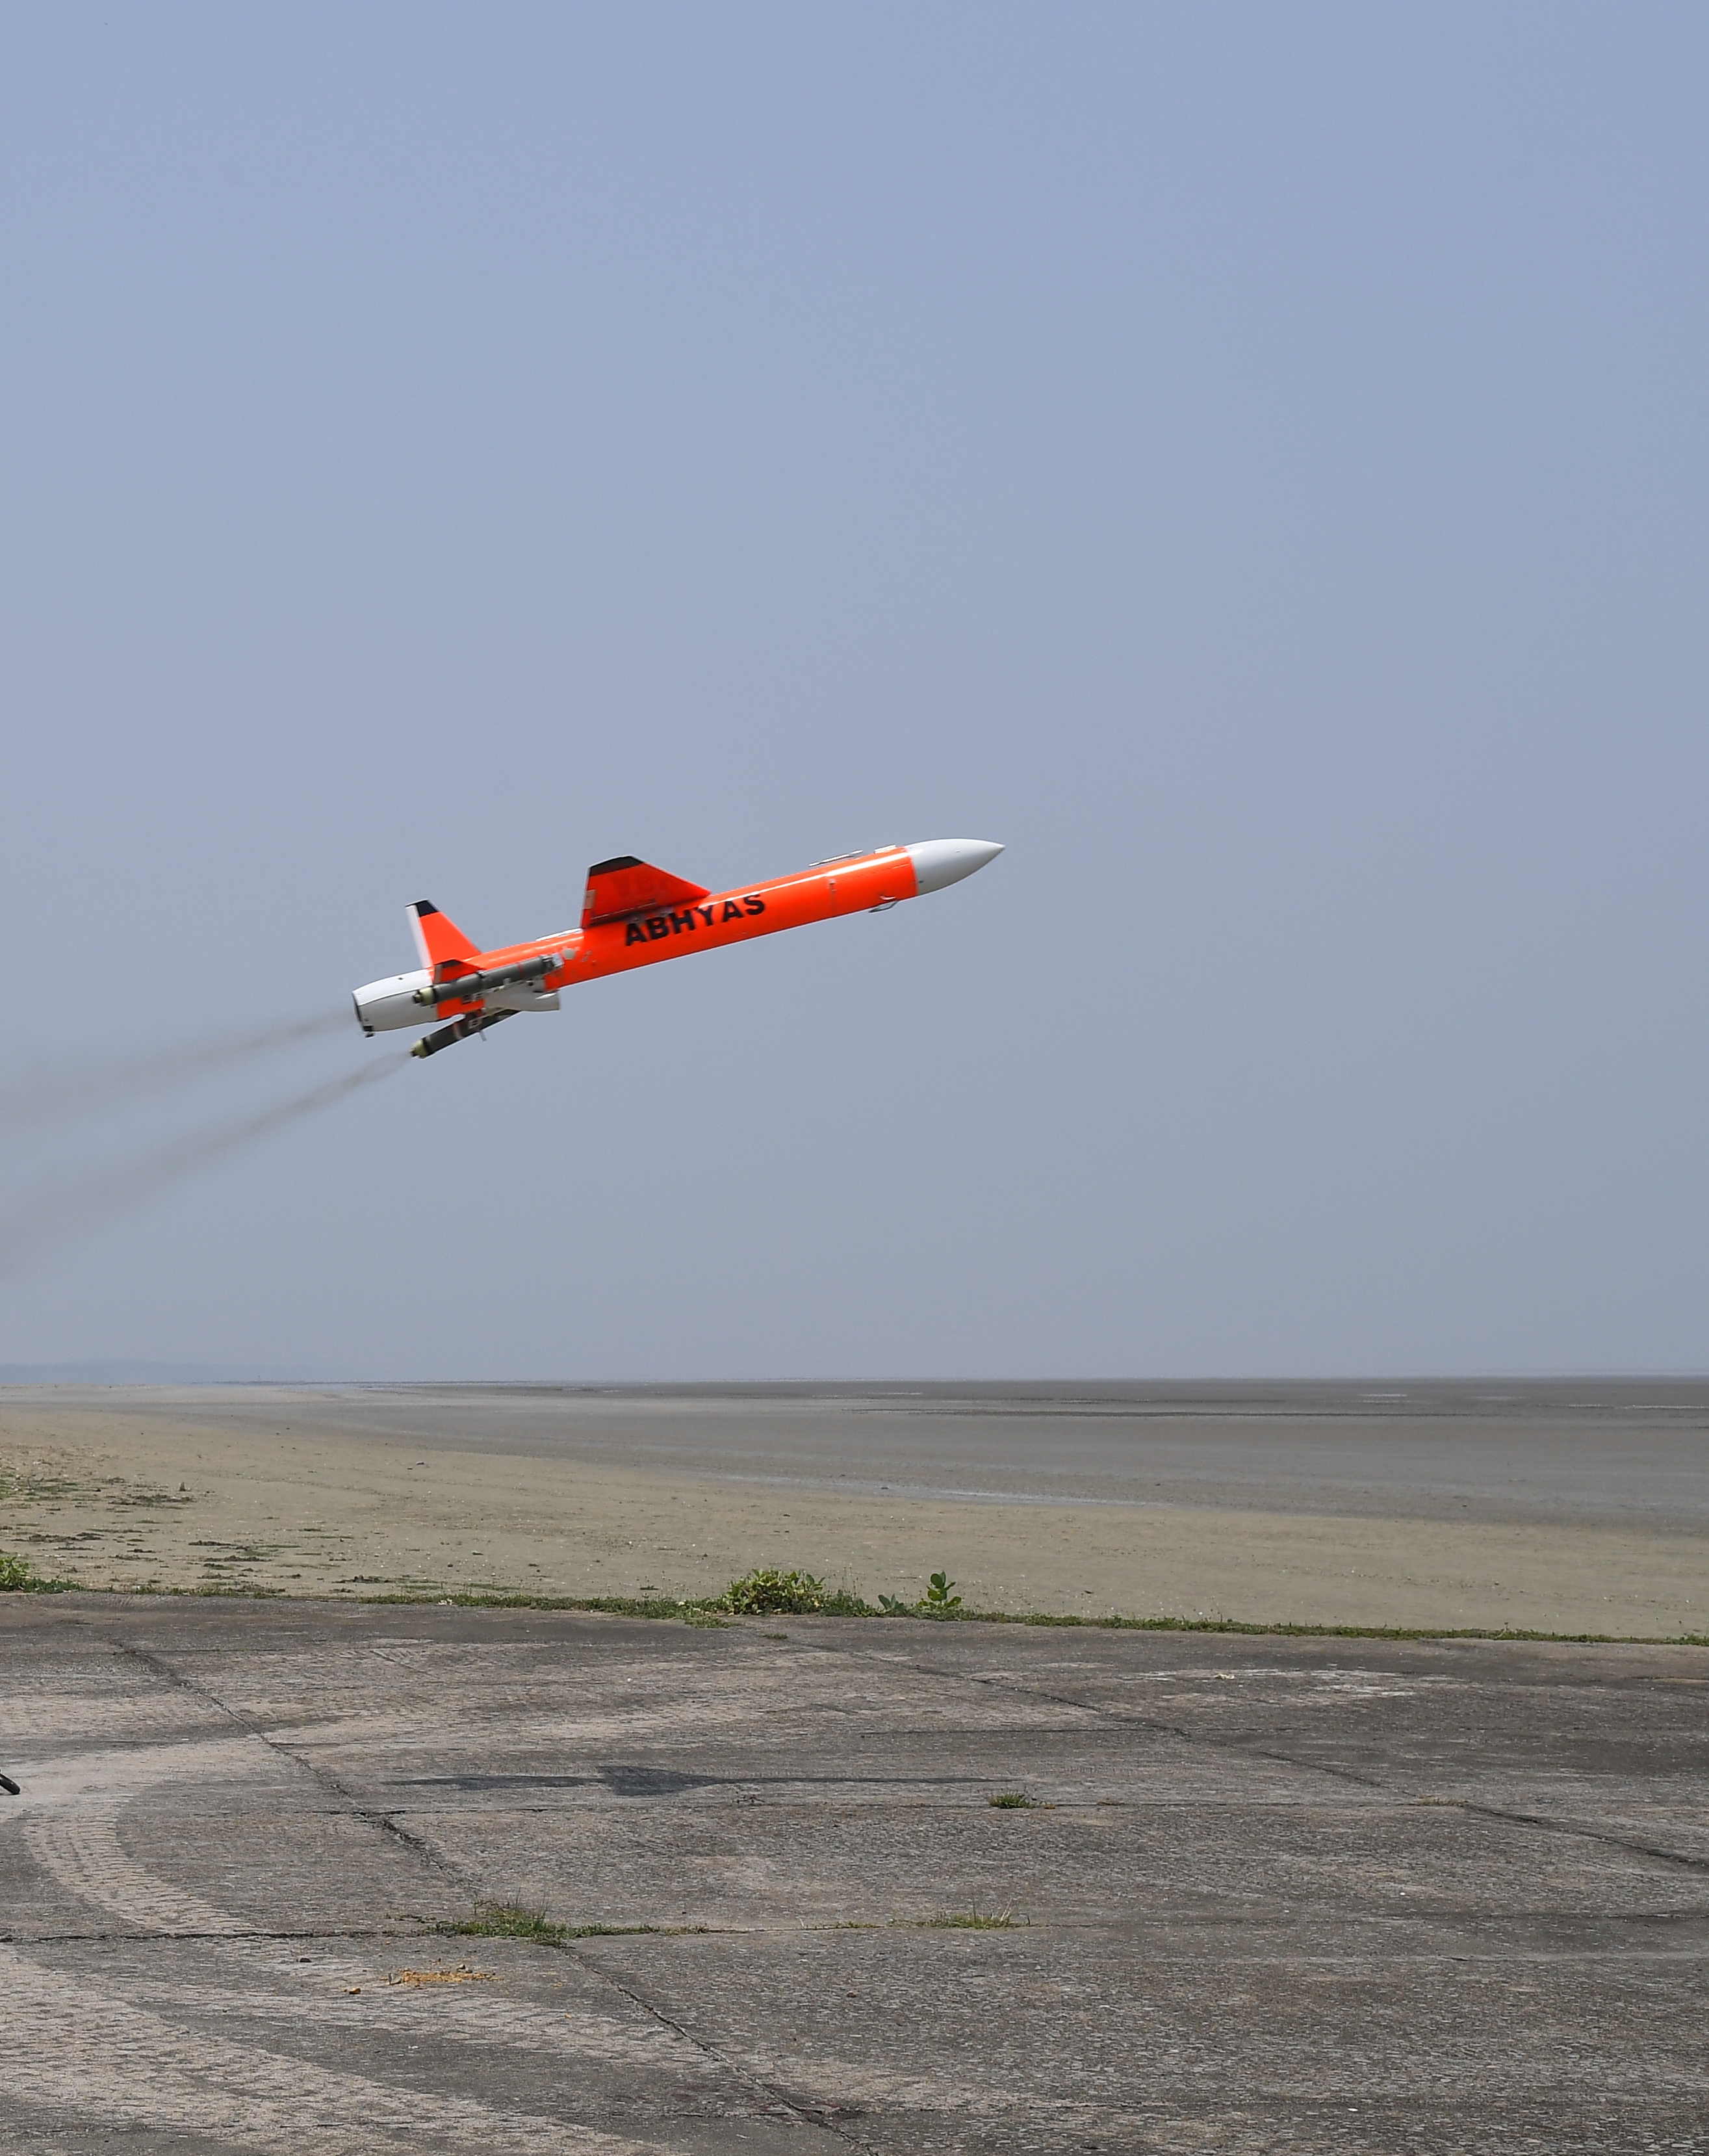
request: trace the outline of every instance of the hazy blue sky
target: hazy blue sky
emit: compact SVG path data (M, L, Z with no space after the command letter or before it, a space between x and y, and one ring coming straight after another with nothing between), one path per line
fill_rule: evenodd
M1705 819L1709 13L1669 6L433 6L6 8L0 74L6 970L12 983L0 1090L14 1263L0 1286L0 1362L141 1357L373 1376L1155 1375L1708 1367ZM127 1102L105 1066L344 1007L352 985L414 963L402 908L425 895L489 944L572 923L588 861L626 850L716 886L871 844L971 833L1009 850L974 880L921 902L606 983L275 1131L98 1227L106 1194L141 1197L155 1158L377 1059L353 1026Z

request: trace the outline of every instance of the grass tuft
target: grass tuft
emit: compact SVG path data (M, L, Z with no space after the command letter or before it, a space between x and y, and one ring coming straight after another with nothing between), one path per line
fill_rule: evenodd
M991 1808L1002 1810L1039 1808L1039 1800L1029 1794L1019 1791L1010 1790L991 1794L988 1798L988 1804Z
M616 1925L598 1922L580 1925L560 1923L548 1917L544 1911L517 1902L480 1904L469 1917L438 1925L435 1928L443 1936L515 1938L560 1949L581 1938L701 1932L706 1927L665 1927L650 1924Z
M556 1610L680 1622L716 1627L734 1613L730 1596L758 1578L798 1579L821 1599L751 1612L856 1617L890 1616L990 1625L1275 1638L1419 1641L1458 1640L1709 1648L1709 1632L1645 1635L1552 1632L1539 1629L1438 1625L1388 1626L1238 1620L1209 1616L1122 1616L981 1609L926 1600L911 1604L885 1594L870 1605L850 1586L829 1589L809 1574L755 1573L736 1583L721 1597L690 1599L659 1596L576 1596L521 1592L449 1592L428 1583L401 1584L391 1592L313 1598L359 1602L364 1604ZM23 1559L0 1553L0 1592L86 1592L180 1597L281 1598L288 1591L278 1586L240 1581L204 1583L192 1587L166 1586L154 1580L90 1587L72 1578L43 1577ZM369 1584L358 1575L347 1586Z
M858 1595L845 1589L828 1589L824 1580L801 1571L759 1568L732 1583L712 1606L738 1615L798 1614L814 1614L864 1615L871 1614L868 1604Z
M444 1935L520 1938L552 1947L562 1947L569 1935L568 1928L551 1920L542 1910L516 1902L480 1904L469 1917L441 1924L436 1928Z
M526 1592L501 1593L398 1589L390 1592L347 1598L367 1605L433 1605L470 1609L523 1609L568 1611L691 1622L703 1618L717 1605L707 1601L690 1601L661 1596L562 1596Z
M1016 1917L1011 1911L980 1912L976 1905L967 1912L944 1911L917 1921L917 1928L982 1931L1009 1929L1024 1927L1028 1920Z
M41 1593L58 1593L74 1590L77 1583L66 1579L43 1577L26 1560L0 1553L0 1592Z

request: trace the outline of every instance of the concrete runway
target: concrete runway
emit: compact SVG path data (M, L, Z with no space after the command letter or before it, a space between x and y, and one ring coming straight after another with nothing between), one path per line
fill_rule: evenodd
M1151 2152L1614 2152L1708 2149L1709 1659L1697 1649L1266 1640L871 1620L772 1620L711 1629L521 1610L13 1594L0 1602L0 1760L24 1792L0 1800L0 2148L59 2152L601 2151ZM659 1928L549 1947L433 1932L482 1901L515 1897L565 1923ZM979 1930L933 1922L978 1911L1014 1922ZM993 1809L1003 1790L1030 1794L1036 1809Z

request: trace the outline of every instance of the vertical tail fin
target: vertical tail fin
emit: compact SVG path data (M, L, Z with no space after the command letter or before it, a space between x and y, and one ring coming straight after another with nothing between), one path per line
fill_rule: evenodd
M479 956L477 947L429 901L419 901L408 906L407 911L422 966L432 969L449 961L467 962Z

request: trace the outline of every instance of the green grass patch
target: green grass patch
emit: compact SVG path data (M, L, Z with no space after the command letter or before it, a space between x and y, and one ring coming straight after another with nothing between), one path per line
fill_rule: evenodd
M849 1589L828 1591L816 1614L909 1617L925 1621L1265 1637L1337 1638L1411 1641L1460 1639L1583 1645L1709 1646L1709 1633L1639 1636L1510 1628L1354 1625L1254 1621L1197 1616L1101 1616L971 1609L936 1609L919 1604L875 1607ZM580 1597L522 1593L500 1594L398 1591L352 1599L377 1604L438 1604L470 1608L525 1608L702 1623L727 1608L722 1597L709 1599L612 1596Z
M944 1911L916 1922L916 1928L976 1931L1014 1929L1025 1927L1029 1920L1017 1917L1011 1911L980 1912L976 1905L967 1912Z
M297 1598L357 1601L364 1604L552 1610L680 1622L716 1628L734 1614L788 1614L854 1617L906 1617L922 1621L1195 1635L1416 1641L1460 1640L1552 1644L1709 1647L1709 1633L1635 1635L1517 1628L1358 1625L1245 1620L1208 1616L1124 1616L991 1610L925 1602L906 1605L889 1596L871 1605L849 1587L829 1589L811 1575L796 1573L769 1575L805 1583L800 1604L750 1611L732 1609L730 1594L764 1574L749 1574L720 1597L572 1596L518 1591L451 1590L427 1583L402 1582L387 1593ZM74 1579L42 1577L24 1560L0 1554L0 1591L82 1592L273 1599L285 1592L276 1586L223 1581L183 1588L151 1582L94 1589Z
M1039 1808L1038 1799L1024 1792L1010 1790L993 1793L988 1797L988 1804L991 1808L1002 1810Z
M398 1586L390 1592L347 1598L370 1605L434 1605L473 1609L525 1609L580 1612L689 1622L716 1615L717 1604L704 1599L689 1599L650 1596L562 1596L521 1591L499 1593L439 1590Z
M518 1938L552 1947L562 1947L569 1935L567 1928L549 1919L542 1910L530 1907L518 1902L480 1905L469 1917L439 1925L436 1928L443 1935Z
M666 1928L651 1924L616 1925L597 1922L582 1925L557 1922L543 1912L517 1902L480 1904L469 1917L438 1925L435 1928L443 1936L514 1938L560 1949L580 1938L659 1934L704 1931L706 1927Z
M738 1615L800 1614L813 1614L865 1615L874 1614L864 1599L847 1589L829 1589L823 1580L801 1571L760 1568L731 1583L713 1606Z
M27 1560L0 1553L0 1592L41 1593L58 1593L74 1590L78 1584L68 1579L45 1577L37 1573Z

